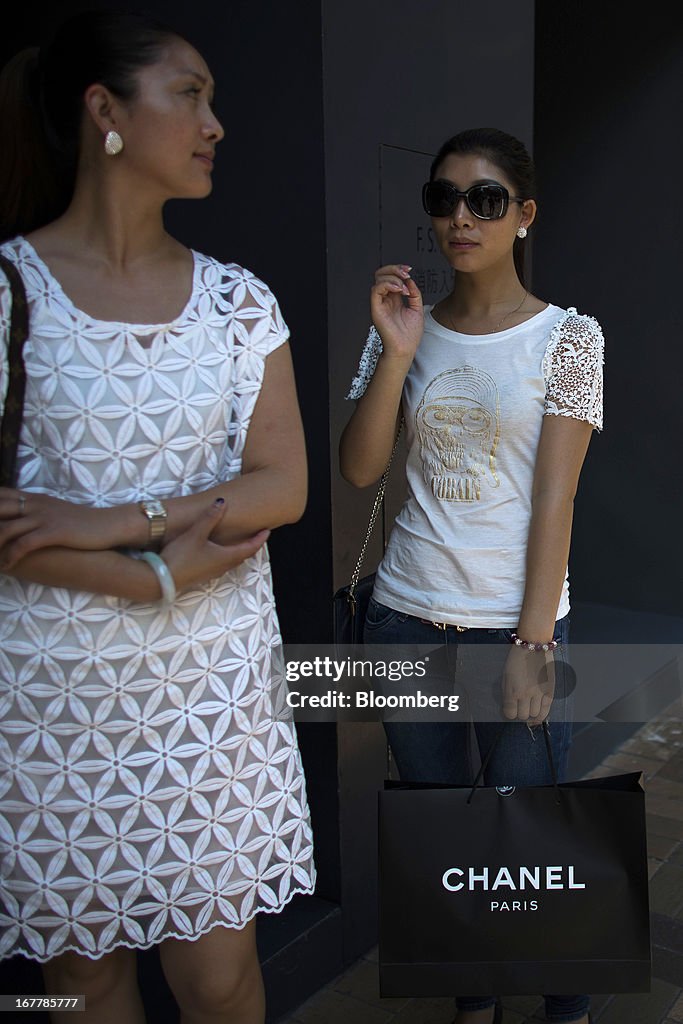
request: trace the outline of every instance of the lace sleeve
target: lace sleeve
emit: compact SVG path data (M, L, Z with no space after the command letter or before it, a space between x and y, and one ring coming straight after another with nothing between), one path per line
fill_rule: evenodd
M350 399L359 399L364 394L373 375L380 355L382 351L382 341L375 327L371 325L360 359L356 375L353 379L350 389L345 398Z
M282 315L278 302L269 287L251 272L235 265L229 265L239 271L230 296L235 312L235 337L238 344L261 357L265 357L289 339L290 333Z
M229 327L233 365L233 393L230 423L228 429L227 468L231 477L241 472L243 454L253 413L264 381L267 356L289 339L289 330L283 318L278 302L269 287L251 272L235 263L218 267L217 285L212 293L221 304L218 308L223 310Z
M544 414L569 417L590 422L598 431L603 429L603 365L604 339L599 323L592 317L578 314L575 308L570 308L567 313L553 328L543 360L543 371L546 388Z

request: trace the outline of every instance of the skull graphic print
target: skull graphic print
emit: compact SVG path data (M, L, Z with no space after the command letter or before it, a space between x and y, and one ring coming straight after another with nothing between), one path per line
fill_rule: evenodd
M498 391L494 380L488 373L476 367L466 365L441 372L427 386L415 414L416 432L419 440L424 479L437 499L444 501L480 501L482 481L493 487L499 486L495 456L500 434L500 412Z

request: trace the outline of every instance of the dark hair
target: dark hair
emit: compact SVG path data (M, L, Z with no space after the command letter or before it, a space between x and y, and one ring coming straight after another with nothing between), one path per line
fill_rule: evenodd
M136 92L136 72L159 59L165 45L180 36L177 32L143 14L107 11L87 11L75 15L62 23L46 48L24 50L9 61L0 75L0 122L2 126L2 143L0 147L0 241L34 229L59 216L64 211L72 196L78 159L84 93L88 86L99 82L124 101L134 99Z
M534 198L536 191L536 179L534 163L528 151L522 142L515 137L498 129L490 128L477 128L464 130L444 142L431 164L430 171L430 180L434 180L437 171L442 162L451 154L464 155L475 154L484 157L499 168L513 187L515 196L524 199ZM520 279L524 284L524 262L525 240L516 238L513 252L515 264Z

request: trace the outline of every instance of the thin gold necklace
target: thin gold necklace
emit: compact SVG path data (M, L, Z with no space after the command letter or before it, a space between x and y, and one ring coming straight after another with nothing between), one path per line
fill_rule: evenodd
M505 314L498 322L491 333L497 333L504 322L508 318L521 310L529 295L529 291L525 289L523 297L519 305ZM456 332L460 333L449 310L448 312L448 316L453 328Z

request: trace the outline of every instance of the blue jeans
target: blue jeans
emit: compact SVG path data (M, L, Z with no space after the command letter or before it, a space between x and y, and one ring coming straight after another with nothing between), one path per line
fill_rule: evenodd
M460 632L453 625L444 629L402 612L397 611L371 599L365 623L364 642L368 644L401 645L401 657L412 658L406 646L418 644L420 653L427 647L438 649L439 658L429 657L432 665L436 662L456 675L458 692L468 691L473 721L441 722L383 722L387 738L401 778L408 781L466 785L474 781L474 745L482 761L495 738L500 735L483 780L487 786L528 786L549 784L552 780L545 744L539 728L529 729L524 722L507 723L501 735L500 680L509 649L510 630L473 628ZM552 750L558 778L562 779L566 771L572 727L568 713L568 700L555 699L548 720ZM578 1021L588 1012L589 998L584 995L545 995L546 1019L556 1022ZM472 997L459 996L455 1001L459 1010L478 1010L493 1006L496 998L484 996ZM568 642L569 616L555 624L554 638L564 644ZM471 645L487 645L484 654L466 650ZM556 677L561 675L561 661L556 658ZM469 668L476 687L467 684Z

